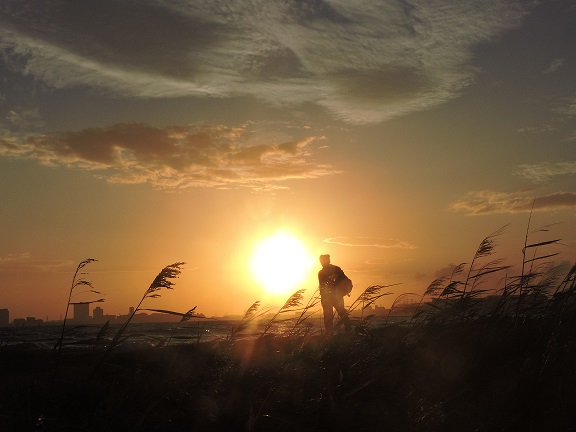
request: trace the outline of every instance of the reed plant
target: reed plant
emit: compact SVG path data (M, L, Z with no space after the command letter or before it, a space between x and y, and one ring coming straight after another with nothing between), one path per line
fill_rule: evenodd
M110 345L109 350L115 348L121 340L126 329L133 318L140 310L141 306L146 299L153 299L161 297L160 291L164 289L169 290L173 289L174 282L172 282L172 279L178 278L181 272L181 267L186 263L182 262L178 262L167 266L162 269L145 292L138 304L116 333Z
M320 294L320 290L317 288L309 299L307 303L302 307L299 315L295 320L293 325L286 335L293 338L299 336L306 336L310 334L311 328L310 326L305 326L305 324L310 317L317 311L315 309L321 300Z
M303 300L304 289L300 289L293 293L286 301L283 306L278 309L278 310L272 317L265 325L263 330L259 337L259 339L267 335L273 327L273 325L277 323L281 315L292 312L296 312L299 310Z
M95 290L91 282L85 277L88 273L82 270L88 265L98 261L95 259L89 258L80 262L77 266L72 278L61 331L54 348L57 352L52 375L44 406L37 418L36 423L41 426L45 421L55 388L58 375L61 363L61 354L65 336L67 332L66 328L70 306L74 304L88 304L105 301L101 298L95 300L82 302L72 302L72 298L77 294L83 294L87 293L96 294L101 294L99 291ZM87 288L83 291L78 293L77 291L82 288Z
M70 376L55 395L60 406L38 430L244 430L267 431L300 430L499 430L504 432L519 430L570 430L576 420L576 374L573 366L576 361L576 265L570 267L562 279L559 269L544 278L548 286L542 293L546 298L537 314L522 312L522 319L515 323L516 296L511 297L514 308L508 309L509 320L479 307L474 314L461 314L458 306L468 271L468 265L458 265L449 276L434 279L421 298L417 328L411 325L366 327L366 334L331 338L311 337L296 346L291 338L276 337L275 326L283 321L287 311L297 311L295 334L318 303L315 293L307 303L294 294L268 320L269 328L260 339L256 333L242 349L220 349L228 344L165 345L160 349L127 351L110 359L110 367L98 379L77 385ZM0 387L0 430L29 430L28 412L34 412L35 389L29 380L30 372L24 365L40 353L4 351L0 378L5 385ZM235 340L268 310L255 301L232 331L229 340ZM86 354L65 357L66 372L80 374L98 353L91 351ZM358 308L391 292L385 284L365 290L350 307ZM491 255L476 260L471 276L482 273L483 260L492 261ZM393 311L404 299L415 297L409 293L395 297ZM529 309L530 294L522 300L522 311ZM474 278L470 276L467 292L475 292ZM14 376L20 377L21 386L10 386ZM523 288L541 283L539 276ZM440 306L428 299L449 300ZM193 308L181 317L196 314Z
M238 338L246 329L253 326L256 321L261 317L266 314L270 311L270 307L261 308L261 304L260 301L256 301L246 310L241 320L237 324L232 326L229 333L226 338L226 342L232 342Z
M126 337L124 334L129 324L133 318L141 309L142 305L146 299L152 299L159 298L161 290L169 290L173 289L174 282L172 280L179 277L181 271L181 267L186 263L182 262L177 262L165 267L160 271L143 295L137 306L128 317L126 320L116 332L112 340L108 346L99 362L96 364L95 371L97 371L112 350L120 344ZM162 310L158 310L167 313L182 315L176 312Z
M479 244L469 264L463 262L454 267L450 277L441 277L434 280L424 292L423 296L430 299L425 303L426 313L419 307L412 319L420 324L430 322L442 324L477 318L479 304L490 290L480 288L488 279L498 273L506 270L511 267L505 264L502 258L490 259L495 252L498 237L505 231L505 225L484 238ZM460 278L467 269L466 278Z
M382 327L368 326L367 307L391 293L393 285L369 285L348 308L348 312L360 310L360 324L364 333L329 338L317 337L295 338L307 333L308 319L317 309L320 299L318 290L304 303L304 290L297 291L270 316L271 309L254 302L222 342L173 346L167 343L159 349L127 351L110 359L109 372L83 385L59 385L60 416L50 417L54 430L244 430L267 431L300 430L502 430L571 430L576 421L576 348L576 263L568 268L553 264L559 239L547 238L549 226L527 231L522 252L522 263L515 272L502 260L495 257L498 238L503 228L482 239L470 262L456 265L450 275L435 278L421 294L406 293L396 296ZM13 412L26 419L29 406L20 402L35 398L35 387L0 386L0 430L25 430L26 420L19 419L3 429ZM159 309L142 309L145 299L158 297L163 289L170 289L182 262L164 268L146 292L134 312L143 310L180 315L182 322L195 316L195 307L183 314ZM11 351L3 351L5 367L0 369L2 382L9 382L16 373L27 379L30 374L22 365L29 354L25 352L10 362ZM406 299L419 299L410 325L391 325L388 319ZM230 350L230 345L267 317L262 331L249 333L251 340ZM86 367L85 356L65 357L69 372ZM289 329L282 333L275 331L293 313ZM496 302L487 304L484 295L495 293ZM118 344L125 338L117 332Z
M69 291L69 294L63 321L61 333L54 347L58 349L58 353L60 353L62 346L67 324L69 309L71 305L78 304L89 304L99 302L104 302L103 297L96 300L81 302L72 302L72 298L75 293L73 292L80 287L87 288L86 290L78 294L90 293L97 294L101 294L100 292L95 290L92 284L93 283L84 277L89 273L82 271L87 265L97 261L96 259L88 258L79 263L73 275Z
M420 297L416 294L411 292L406 292L408 293L403 293L396 297L393 302L388 311L385 322L385 325L388 325L390 316L393 311L400 307L403 303L411 298ZM417 312L417 308L421 305L419 303L416 309L415 314ZM422 299L421 296L419 302L421 303Z
M347 314L350 316L352 312L360 308L361 313L360 322L356 327L361 331L362 331L371 317L369 316L364 316L364 311L382 297L392 294L393 293L384 290L400 284L398 282L394 284L382 285L371 285L364 289L360 294L347 308ZM343 317L339 317L334 327L335 329L339 329L343 324Z
M529 242L529 241L534 234L545 233L549 232L551 225L540 227L533 231L530 231L531 213L527 227L524 244L522 251L522 261L521 274L516 278L511 290L517 296L516 309L516 321L521 320L532 314L533 309L539 296L543 295L554 286L557 280L560 269L554 267L552 263L549 259L558 255L559 252L550 252L539 253L542 248L546 249L551 246L559 243L561 239L557 239ZM531 305L526 308L526 299L531 296ZM530 250L532 252L531 256L527 254Z
M172 328L170 335L166 340L162 342L162 346L168 345L172 339L175 332L179 325L190 320L195 317L199 318L204 316L194 314L197 307L197 305L192 308L185 313L180 313L175 311L160 309L140 309L143 310L148 311L170 315L180 316L181 318L178 324Z
M549 249L562 243L560 238L544 238L534 239L535 236L547 235L555 224L546 225L535 229L531 229L532 211L529 216L521 252L522 257L519 274L510 276L506 272L512 267L499 258L493 259L497 243L497 238L505 231L505 225L483 239L480 243L469 265L465 262L455 266L450 277L438 277L425 290L418 308L412 318L419 325L430 323L443 324L477 318L513 319L516 325L520 325L529 320L550 317L551 311L557 307L559 297L565 300L571 296L562 294L570 291L576 271L574 267L567 273L564 265L556 265L551 259L559 255L558 251ZM500 280L505 282L502 289L481 289L481 285L489 280L494 282L494 275L506 273ZM485 298L489 292L495 292L496 301L488 304ZM466 277L461 279L467 267Z
M395 286L400 285L400 283L394 283L396 284L380 285L371 285L366 288L362 292L351 304L347 310L349 314L360 307L362 312L373 304L382 297L392 294L392 293L387 291L385 292L382 291L386 289Z

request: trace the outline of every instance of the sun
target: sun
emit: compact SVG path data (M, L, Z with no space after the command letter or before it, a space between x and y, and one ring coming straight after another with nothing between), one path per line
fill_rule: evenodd
M249 265L251 273L256 282L270 295L290 295L301 285L310 274L314 264L314 259L304 242L290 232L282 230L259 241L255 246L250 258Z

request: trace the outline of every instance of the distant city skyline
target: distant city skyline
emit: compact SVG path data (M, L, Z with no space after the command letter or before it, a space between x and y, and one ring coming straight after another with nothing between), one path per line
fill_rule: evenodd
M73 314L67 318L70 325L81 324L103 324L108 321L112 324L116 324L123 323L134 311L134 307L129 307L128 313L124 315L119 315L105 314L103 308L99 306L95 306L92 310L92 314L87 316L82 309L78 317ZM34 316L16 317L11 320L8 318L9 314L9 309L0 309L0 327L12 325L34 325L55 323L62 324L63 318L56 320L49 320L47 316L45 320ZM179 322L181 317L174 315L163 313L157 313L139 312L134 317L133 322ZM390 310L384 306L370 305L361 310L356 310L352 312L352 316L368 315L373 312L376 315L383 315ZM243 315L207 316L201 314L191 319L241 319ZM319 318L323 315L319 308L314 313ZM411 309L420 302L415 302L408 305ZM396 305L397 310L403 309L400 305ZM299 316L300 312L294 311L295 316ZM269 316L274 315L274 311L270 311Z
M68 316L68 322L71 324L103 324L107 321L111 321L111 323L120 323L125 321L134 311L134 307L129 307L127 314L116 315L112 314L105 314L103 308L95 306L91 314L85 310L88 305L81 305L74 305L73 313ZM48 316L44 319L36 316L29 316L15 317L10 320L8 309L0 309L0 326L13 324L15 323L30 324L63 323L63 316L58 319L54 319L50 320ZM168 314L156 313L140 312L135 315L133 322L142 322L148 318L151 322L176 322L180 321L181 317Z

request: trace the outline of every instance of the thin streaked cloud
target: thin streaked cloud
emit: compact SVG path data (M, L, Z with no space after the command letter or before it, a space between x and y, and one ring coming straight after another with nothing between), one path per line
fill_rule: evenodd
M21 253L10 253L0 257L0 272L56 272L65 270L69 270L69 266L71 265L71 261L41 260L33 257L31 253L27 252Z
M36 108L34 109L14 109L7 112L4 118L0 123L0 129L5 129L9 131L25 131L36 130L46 125L41 116Z
M390 249L417 249L418 247L407 242L395 239L390 239L367 237L334 237L332 238L327 238L323 240L325 243L341 245L341 246L362 247L372 247Z
M544 162L546 163L530 164L526 164L520 165L515 173L517 175L528 179L536 183L540 183L549 181L557 177L571 176L576 175L576 162L556 162L558 163Z
M250 96L272 104L314 103L324 107L337 117L352 123L378 122L397 115L430 107L453 98L474 81L477 71L472 64L472 50L478 44L494 40L506 31L519 25L527 10L524 2L494 0L453 2L449 0L404 2L342 1L290 1L282 2L203 0L185 2L100 0L96 2L78 2L67 0L4 0L0 8L0 53L6 64L54 88L88 87L107 94L148 98L189 96L212 97Z
M559 69L564 65L565 61L563 58L558 58L553 60L549 66L544 72L546 74L555 72Z
M572 97L567 97L559 99L556 103L553 109L554 112L561 115L565 118L576 118L576 97Z
M558 192L545 195L536 196L531 192L501 192L489 190L469 193L466 199L455 202L450 205L451 210L457 212L462 212L469 215L478 215L500 213L514 213L536 211L550 211L568 208L576 208L576 193L570 192Z
M18 254L10 253L3 256L0 256L0 265L7 263L16 262L22 261L30 259L31 255L28 251L23 253L16 253Z

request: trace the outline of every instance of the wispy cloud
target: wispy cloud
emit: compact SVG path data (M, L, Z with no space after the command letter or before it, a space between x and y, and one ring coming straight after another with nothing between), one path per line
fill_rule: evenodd
M552 73L556 71L564 65L565 61L563 58L558 58L553 60L549 66L544 72L545 74Z
M553 108L554 112L555 112L561 115L565 118L576 118L576 97L572 96L573 97L565 97L558 100Z
M467 198L451 204L450 209L457 212L462 212L471 215L478 215L498 213L513 213L535 211L549 211L567 208L576 208L576 193L570 192L558 192L547 195L535 196L532 191L504 192L498 192L489 190L469 193Z
M444 277L448 277L448 278L452 276L455 269L456 269L457 265L451 263L441 268L436 271L434 276L437 278Z
M536 183L546 182L556 177L569 176L576 175L576 162L560 162L556 163L546 162L545 163L533 164L524 164L519 166L515 174L528 179Z
M7 112L3 120L0 120L0 127L9 131L28 131L38 129L44 126L45 124L38 111L38 109L14 109Z
M367 237L335 237L333 238L327 238L323 240L326 243L335 244L343 246L362 247L371 247L391 249L415 249L418 247L405 241L394 239L390 239Z
M547 102L550 112L553 115L540 124L534 124L518 129L519 133L547 134L550 139L565 141L574 141L576 134L576 129L570 127L576 117L576 95L559 97Z
M254 0L198 0L189 2L100 0L92 2L77 2L66 0L5 0L0 7L0 54L11 67L57 88L85 86L118 95L142 97L202 96L221 97L249 95L273 104L315 103L324 106L338 117L353 123L377 122L396 115L433 106L455 96L474 80L475 70L471 65L472 49L476 44L495 39L503 32L518 25L526 12L521 1L486 0L480 4L473 0L454 2L450 0L400 2L363 0L352 2L333 0L266 2Z
M35 259L29 252L24 252L22 253L11 253L1 256L0 257L0 272L34 272L57 271L68 269L71 263L70 261L51 261Z
M17 262L27 260L31 257L30 253L26 252L22 253L17 253L19 254L10 253L3 256L0 256L0 265L13 262Z
M89 170L113 183L149 183L159 189L180 189L199 186L220 187L242 186L256 188L268 187L284 180L293 179L313 178L338 173L335 169L315 161L315 142L323 137L309 136L297 140L255 144L250 141L249 126L229 127L220 125L174 126L161 129L138 123L123 123L104 128L94 128L77 131L52 132L19 140L0 139L0 156L34 159L44 164Z

